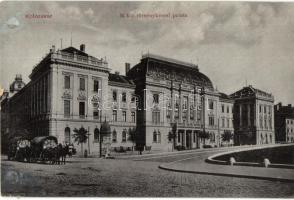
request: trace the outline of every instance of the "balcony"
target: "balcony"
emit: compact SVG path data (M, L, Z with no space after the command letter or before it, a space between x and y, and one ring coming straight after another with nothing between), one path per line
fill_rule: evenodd
M93 57L87 56L83 56L69 53L58 51L54 53L52 53L52 58L57 59L68 61L73 61L78 63L85 64L93 65L97 67L109 68L108 67L108 63L102 59L97 59Z

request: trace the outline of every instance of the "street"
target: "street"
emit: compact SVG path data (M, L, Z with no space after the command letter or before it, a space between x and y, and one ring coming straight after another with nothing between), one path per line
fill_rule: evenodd
M214 153L224 151L224 149L205 149L192 152L181 152L173 154L135 156L123 157L112 159L88 158L73 158L65 165L50 165L31 163L23 163L19 162L2 160L2 168L1 173L2 183L1 185L2 195L21 196L87 196L110 197L294 197L293 187L294 183L288 183L242 178L227 177L173 172L162 170L157 167L161 164L191 157L201 160Z

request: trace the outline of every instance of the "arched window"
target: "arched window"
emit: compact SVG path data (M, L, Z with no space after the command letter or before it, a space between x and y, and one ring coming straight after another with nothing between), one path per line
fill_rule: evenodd
M95 128L94 131L94 142L99 142L99 136L100 132L98 128Z
M265 136L266 140L266 144L268 144L268 138L267 133Z
M68 127L66 127L64 133L64 140L65 144L70 144L71 143L70 132L70 128Z
M270 135L270 143L272 143L272 135Z
M153 142L156 143L157 141L157 134L156 130L154 130L153 135Z
M264 140L262 133L261 135L261 142L259 143L263 144Z
M125 128L122 133L122 142L126 142L126 133L127 135Z
M117 133L115 129L114 129L112 133L112 142L117 142Z
M160 143L161 143L161 134L159 130L157 132L157 142Z

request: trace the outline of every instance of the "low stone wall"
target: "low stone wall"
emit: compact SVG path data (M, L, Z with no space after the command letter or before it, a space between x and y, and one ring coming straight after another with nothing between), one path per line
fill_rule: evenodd
M234 159L236 158L232 156L235 154L235 155L239 153L251 151L255 150L260 150L272 148L285 147L293 146L294 148L294 144L282 144L278 145L269 145L265 146L255 147L239 150L232 151L223 153L216 154L207 158L206 161L206 162L211 164L228 165L245 166L262 167L281 168L294 169L294 165L292 164L283 164L273 163L267 162L271 160L264 161L266 160L262 160L261 162L242 162ZM219 159L220 157L224 157L225 155L228 159L227 160ZM232 160L233 158L233 162Z

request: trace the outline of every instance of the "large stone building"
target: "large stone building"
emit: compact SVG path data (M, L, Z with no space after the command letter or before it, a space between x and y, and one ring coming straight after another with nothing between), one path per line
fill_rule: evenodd
M220 146L220 133L226 128L232 129L232 117L229 113L226 117L219 114L221 105L226 104L232 114L233 101L222 98L222 96L213 86L212 82L207 76L200 72L197 65L155 55L147 54L142 57L141 62L128 71L127 76L131 78L135 82L136 88L136 95L145 102L140 105L139 104L137 126L141 135L142 143L155 149L163 149L167 151L173 148L173 141L168 141L168 135L172 130L172 124L177 123L177 135L175 145L184 147L185 149L200 148L205 144L216 146ZM220 117L224 117L229 125L225 127L220 127L218 123ZM207 132L209 137L199 137L201 131Z
M235 100L234 107L234 119L235 141L235 145L254 144L271 144L275 143L274 124L274 99L273 95L252 87L253 86L249 85L234 93L229 96Z
M276 104L274 108L275 122L275 130L276 140L277 142L281 142L294 143L294 107L291 106L291 104L289 104L286 106L282 106L282 105L281 101L280 103Z
M85 46L81 45L80 50L72 47L56 51L54 46L42 61L34 67L30 76L31 81L11 97L2 102L2 115L9 113L9 119L8 126L1 130L2 135L6 133L13 134L18 131L26 130L35 136L52 135L57 137L60 143L73 143L73 130L83 127L89 132L89 139L83 147L90 153L98 153L99 149L99 134L101 123L105 120L110 123L112 131L112 146L120 146L131 147L132 143L128 140L127 135L128 131L136 126L136 113L124 104L130 101L136 85L126 77L118 74L111 74L105 59L98 59L89 55L85 51ZM109 93L115 92L117 96L115 100ZM103 105L106 109L99 109Z

